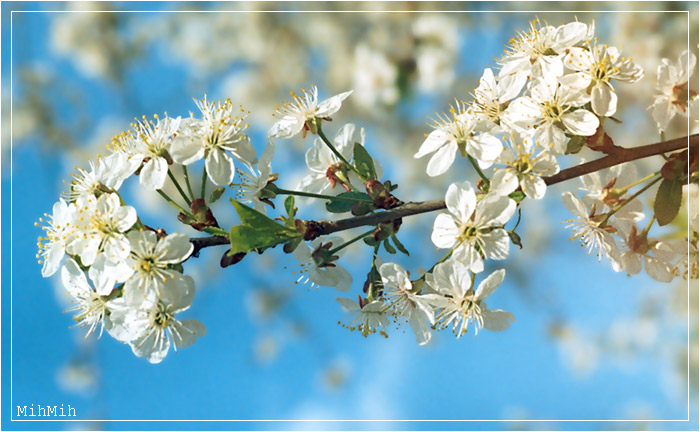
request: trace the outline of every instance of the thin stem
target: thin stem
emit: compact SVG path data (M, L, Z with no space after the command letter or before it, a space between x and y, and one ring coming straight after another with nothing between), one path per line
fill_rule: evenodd
M645 181L649 180L658 174L659 173L653 173L646 176L628 185L621 188L614 188L613 191L621 195L622 194L633 187L645 182Z
M190 212L186 210L178 204L167 195L161 190L159 189L155 191L158 192L166 201L172 205L182 213L191 218L192 219L194 219Z
M174 176L172 172L168 169L168 175L171 180L180 194L187 204L189 206L191 205L191 201L189 197L187 196L177 180Z
M335 248L329 251L329 254L332 255L341 250L347 247L365 237L373 233L375 229L376 228L372 228L372 229L366 232Z
M291 195L314 198L332 200L337 200L357 202L365 202L372 203L372 200L347 197L334 196L330 195L319 194L301 191L296 191L288 190L277 187L275 187L275 193L283 195Z
M663 178L659 176L629 197L622 202L608 213L605 218L601 223L602 227L610 218L613 215L625 206L654 185Z
M654 215L652 215L652 216L649 223L648 224L644 229L643 232L645 236L649 231L656 220L656 216Z
M468 156L468 159L471 164L477 173L484 182L488 185L490 184L490 180L489 179L483 172L478 165L476 161L472 156Z
M189 177L188 170L186 165L182 165L183 174L186 182L187 189L192 200L194 200L194 196L191 185Z
M355 166L349 163L345 158L334 146L326 136L322 129L321 125L322 121L317 119L317 132L319 136L322 140L329 148L333 152L337 158L358 175L363 181L367 180L358 170Z
M200 196L203 200L205 198L207 174L206 163L203 167L201 183L201 189Z

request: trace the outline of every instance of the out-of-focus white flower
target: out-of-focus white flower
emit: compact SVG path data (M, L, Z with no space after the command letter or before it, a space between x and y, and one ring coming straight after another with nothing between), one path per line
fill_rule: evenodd
M689 111L689 104L691 100L697 97L697 93L688 88L689 79L693 74L696 63L696 56L691 52L686 49L680 56L675 66L667 58L662 59L662 64L658 66L657 73L657 91L660 93L655 96L654 104L651 107L652 111L652 115L657 124L660 131L664 131L673 117L677 114L688 117Z
M533 136L535 142L558 155L565 153L568 140L565 133L581 136L589 136L595 134L600 122L594 113L579 107L591 100L585 91L590 81L581 73L564 75L557 79L552 77L535 79L532 83L529 96L525 96L517 99L509 106L506 114L510 123L521 133L529 133L531 128L535 128Z
M577 44L589 36L589 26L579 22L574 22L563 25L556 28L549 25L542 26L538 20L532 20L528 32L522 31L511 40L504 56L499 62L502 66L498 78L520 72L527 72L528 76L561 76L563 72L562 58L561 54L567 49Z
M586 194L582 199L588 207L594 206L601 211L606 210L610 211L626 198L626 194L620 195L616 190L629 185L638 179L636 167L631 163L624 163L608 169L604 178L602 172L595 172L580 177ZM616 210L612 217L608 220L608 224L616 229L619 236L625 238L629 236L635 223L644 219L643 205L640 200L636 199L626 203L623 207Z
M688 223L692 232L700 232L700 206L699 187L697 183L690 183L683 186L683 203L687 204Z
M134 338L128 341L135 355L146 358L150 363L159 363L166 357L171 345L177 350L191 346L197 339L206 333L206 328L202 323L196 320L179 321L174 315L189 308L192 302L195 290L194 283L190 276L182 276L179 283L169 283L167 288L156 298L146 300L137 308L131 308L114 312L112 319L127 328L129 333Z
M576 218L568 220L569 224L566 228L572 228L573 232L570 240L578 239L589 255L593 250L597 256L599 261L604 256L608 258L612 261L614 267L620 268L620 253L615 240L611 233L615 231L614 227L604 224L605 214L597 214L595 205L589 210L584 203L580 200L571 192L566 192L562 194L562 200L565 206Z
M86 195L76 200L76 212L77 224L80 234L71 244L70 250L80 256L81 262L85 265L92 265L99 253L103 253L111 261L115 263L123 262L130 253L131 248L125 234L137 221L137 214L133 207L121 204L119 196L115 193L104 193L97 198L92 195Z
M432 273L426 274L426 282L437 294L429 295L435 308L439 310L436 320L442 328L451 327L458 339L467 332L469 324L474 323L475 337L479 329L484 328L493 331L502 331L508 329L515 318L511 313L501 310L489 310L484 300L501 284L505 277L505 270L501 269L492 273L481 282L475 292L472 285L472 276L465 265L453 258L445 262L437 265Z
M462 262L473 272L483 272L483 260L487 258L498 260L502 260L507 257L509 250L509 237L507 233L502 227L513 215L516 209L516 202L507 197L493 193L486 195L477 202L476 193L469 182L450 184L445 199L449 213L441 213L436 217L431 238L434 244L439 248L453 248L452 259Z
M459 39L457 22L450 16L438 14L420 14L418 18L414 21L411 30L416 43L415 56L418 88L422 91L429 92L448 89L455 80L455 63Z
M609 80L615 79L619 81L632 83L637 81L643 77L643 69L628 58L621 56L620 51L615 47L600 46L593 44L586 48L575 47L570 49L564 60L566 68L577 72L581 72L583 77L587 80L591 87L591 104L594 112L600 116L610 117L617 111L617 96Z
M522 143L513 141L516 137L512 135L505 150L501 155L498 162L507 166L496 170L491 180L491 190L505 196L515 191L520 186L527 197L534 199L540 199L544 197L546 190L546 185L542 177L550 176L559 172L559 166L554 156L544 151L537 152L537 146L533 145L532 140L526 138Z
M629 250L625 251L621 256L621 264L624 271L628 274L638 274L641 270L643 264L647 274L654 279L661 282L669 282L673 280L675 267L671 262L677 258L676 253L670 245L664 242L658 241L647 241L645 232L642 236L636 236L636 229L634 229L627 244Z
M420 158L429 154L434 153L429 162L426 171L429 176L437 176L446 172L452 166L458 150L463 157L471 156L478 161L481 168L487 168L496 160L503 148L500 140L488 133L476 134L477 119L473 112L461 101L456 101L456 107L450 107L450 114L439 115L433 123L434 131L428 135L416 154L413 158Z
M693 234L692 240L688 238L672 243L672 247L675 252L680 258L674 268L674 275L681 275L684 280L698 280L700 271L700 254L698 248L698 239L697 234Z
M246 203L252 203L255 209L260 212L266 214L266 206L260 194L262 190L266 187L271 179L272 171L271 164L275 149L275 144L273 140L270 140L257 163L257 169L250 168L249 173L241 170L238 171L240 183L231 185L238 187L237 198L240 201Z
M308 244L304 242L298 245L294 252L294 256L301 264L302 269L301 274L297 282L303 281L304 284L311 280L313 287L314 285L333 287L343 292L349 291L352 284L352 277L349 272L337 263L337 259L345 250L344 248L332 254L328 253L333 250L333 244L337 247L343 244L342 238L336 237L331 237L326 239L315 239Z
M62 260L65 255L66 247L75 239L75 218L76 208L74 204L68 204L60 197L59 201L54 204L53 208L52 215L45 214L46 217L51 219L46 221L47 225L42 227L46 236L39 237L38 245L39 251L36 258L40 258L39 263L42 264L42 277L48 277L54 274L58 269ZM40 218L39 221L44 223L44 219Z
M398 101L400 94L397 85L397 79L398 73L396 65L390 62L383 53L371 49L365 44L356 46L352 79L355 91L353 100L357 105L367 108L373 108L387 106L392 106Z
M176 287L182 285L184 276L175 270L167 268L171 265L181 263L189 257L193 250L193 246L186 234L178 233L171 234L159 239L155 232L148 230L144 231L130 231L127 236L131 246L131 253L126 260L134 274L126 282L124 286L124 296L129 304L138 304L145 300L157 297L165 291L166 284L173 282Z
M229 184L234 178L234 163L229 153L245 164L250 165L257 162L255 151L244 131L247 126L244 122L247 114L240 106L241 115L235 115L236 108L228 98L223 102L208 102L205 95L203 99L195 101L201 112L202 119L192 118L180 138L174 141L171 152L172 156L175 161L184 165L188 165L204 158L208 177L215 184L219 186Z
M429 302L429 297L415 293L412 284L406 271L396 263L386 263L381 265L378 269L383 284L382 297L386 299L391 311L394 316L405 317L416 336L417 343L423 345L429 342L431 338L430 325L435 323L432 309Z
M318 92L316 86L312 86L309 90L303 89L300 95L291 92L293 101L284 102L282 106L277 109L276 114L281 117L271 128L268 133L268 137L281 138L290 138L303 130L306 136L306 130L316 134L316 119L328 119L339 110L344 100L353 93L351 91L345 92L334 96L319 103L318 100Z
M390 324L386 312L388 308L386 304L379 300L367 301L358 298L358 303L347 298L336 298L344 312L348 313L348 319L342 326L352 331L357 330L361 332L363 336L367 337L369 335L377 332L387 338L386 327Z
M134 129L133 133L125 133L117 137L113 143L115 151L123 151L129 158L129 164L142 165L139 176L140 185L152 190L161 189L164 185L168 170L168 165L172 162L170 154L172 142L177 135L180 124L180 117L175 118L154 116L157 122L150 121L144 116L142 121L138 121L132 125Z

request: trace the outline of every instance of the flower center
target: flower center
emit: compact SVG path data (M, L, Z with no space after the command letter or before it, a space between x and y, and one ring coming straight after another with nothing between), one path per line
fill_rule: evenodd
M166 305L165 303L159 302L155 312L152 319L154 325L164 328L168 327L172 321L174 316L171 305Z
M673 99L671 103L679 108L682 112L686 112L688 106L688 102L691 96L697 95L697 92L687 88L688 83L686 81L685 83L679 84L673 87L672 91L673 95Z
M533 170L533 166L527 155L521 155L518 160L514 163L513 167L518 173L523 174L527 174Z

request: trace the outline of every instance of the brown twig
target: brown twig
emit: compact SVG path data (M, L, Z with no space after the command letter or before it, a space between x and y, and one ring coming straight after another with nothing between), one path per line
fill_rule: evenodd
M557 174L544 179L547 185L551 185L575 178L623 163L687 148L691 146L698 146L698 134L634 148L620 148L608 156L563 170ZM431 212L447 208L443 199L420 202L409 202L387 211L333 221L323 221L315 222L316 237L362 226L372 226L384 222L408 216ZM191 240L195 247L195 253L205 247L228 244L228 238L222 237L192 238Z

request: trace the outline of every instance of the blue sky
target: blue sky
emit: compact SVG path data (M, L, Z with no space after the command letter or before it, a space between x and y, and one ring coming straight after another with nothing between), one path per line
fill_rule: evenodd
M547 202L546 212L557 225L551 246L525 268L529 283L524 289L507 280L488 302L513 313L518 320L508 332L467 335L458 341L444 331L427 347L418 347L411 332L393 331L390 338L363 338L335 324L342 315L332 289L306 290L289 271L267 268L263 257L249 256L239 265L221 271L199 291L186 317L199 319L207 325L207 336L156 366L132 355L129 347L104 336L89 353L99 369L99 389L91 397L68 392L57 383L56 374L78 351L81 329L69 328L71 319L57 299L52 280L42 278L35 258L37 229L33 223L50 208L62 190L66 167L78 163L34 140L13 149L11 171L3 160L2 191L2 428L7 429L68 429L76 424L8 422L15 405L70 405L75 407L80 419L416 419L502 419L524 408L531 419L620 419L626 404L637 401L652 407L658 419L682 419L688 415L687 399L665 389L660 353L647 353L629 360L625 368L605 359L588 375L577 375L567 368L547 331L555 315L592 332L605 331L617 316L634 315L643 287L663 288L643 276L632 278L611 271L608 264L599 264L571 241L557 223L568 217L557 198ZM78 87L85 100L82 109L94 118L134 116L119 105L115 86L82 76L67 59L57 58L46 45L52 14L25 14L14 28L13 66L42 62L66 83ZM165 63L153 55L128 72L128 90L138 97L144 113L167 111L184 115L191 109L190 96L177 97L189 72L184 66ZM108 429L197 429L338 428L501 429L503 423L190 423L105 423L90 425ZM464 69L476 75L500 50L514 26L505 18L503 28L493 32L463 30ZM259 287L294 293L276 320L260 323L251 317L245 301ZM400 237L414 254L398 260L412 270L440 258L427 237L433 217L425 214L416 229ZM266 365L255 362L251 349L261 336L272 334L284 342L279 356ZM2 64L3 92L9 77L9 10L17 5L2 3ZM333 392L322 385L322 372L335 363L344 365L348 382ZM403 109L420 120L435 108L420 98ZM362 254L348 256L346 266L360 279L369 262ZM558 423L557 429L615 428L611 423ZM692 410L693 423L661 423L659 428L682 429L697 427L697 410ZM198 260L217 263L221 251L205 250ZM272 164L284 176L286 162L284 154ZM303 336L297 336L288 323L304 323ZM682 342L686 334L664 334L664 338ZM279 263L289 263L280 250L271 251ZM386 162L386 177L397 175L395 166ZM368 134L368 149L376 132L370 124ZM71 117L71 112L60 113L61 99L55 100L60 116ZM130 9L154 6L130 3ZM90 129L76 135L88 139ZM204 84L195 94L208 90ZM528 252L513 250L512 255Z

